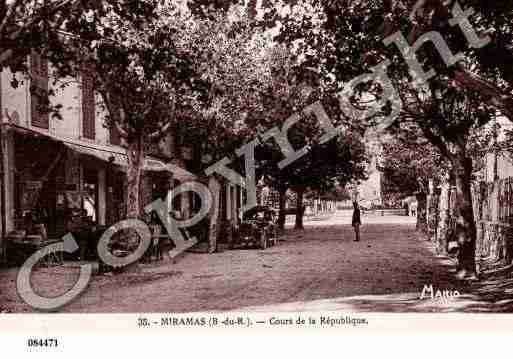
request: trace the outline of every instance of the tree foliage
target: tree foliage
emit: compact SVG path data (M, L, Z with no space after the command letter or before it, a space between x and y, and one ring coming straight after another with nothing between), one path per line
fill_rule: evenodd
M383 192L389 194L398 194L404 197L413 195L420 192L428 193L428 183L429 179L437 178L448 171L447 165L444 166L444 161L436 149L428 143L414 144L391 139L383 144L382 160L382 164L380 169L383 173Z

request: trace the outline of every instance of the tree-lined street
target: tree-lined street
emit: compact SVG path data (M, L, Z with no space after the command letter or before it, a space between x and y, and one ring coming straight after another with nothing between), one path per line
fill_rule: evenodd
M237 310L250 307L254 310L331 310L432 311L440 308L472 310L472 305L443 302L419 299L424 285L432 285L436 289L458 291L464 296L475 290L454 280L454 265L446 258L436 258L429 243L416 233L412 217L365 217L362 229L362 242L353 243L353 233L349 223L351 217L336 215L332 219L316 222L306 221L304 233L288 230L279 245L265 250L237 250L210 255L189 253L177 263L157 266L145 266L141 272L136 274L125 273L117 276L97 276L82 296L64 308L63 312L180 312ZM65 267L42 268L34 274L33 283L47 295L56 294L72 283L79 268ZM15 271L1 273L0 302L10 311L32 311L16 295L13 283ZM477 296L470 303L476 303Z
M457 310L506 309L510 299L508 270L513 262L513 162L507 125L513 117L513 47L513 7L508 2L468 0L395 1L233 0L226 3L182 0L20 1L0 0L0 68L2 76L1 109L5 109L0 136L1 209L1 281L0 309L17 312L33 310L18 297L29 289L16 286L16 271L62 238L79 238L76 250L68 250L69 241L62 245L67 261L60 266L39 268L32 277L42 296L58 297L74 284L82 261L88 259L98 270L84 294L61 310L73 312L196 311L274 308L278 305L333 305L333 301L362 310L436 310L418 299L425 286L460 295L443 310L458 302ZM362 242L353 243L353 225L359 225L359 206L363 212ZM262 249L233 250L256 241ZM286 227L277 247L267 248ZM180 255L178 260L162 261L165 254ZM375 300L361 299L371 294Z

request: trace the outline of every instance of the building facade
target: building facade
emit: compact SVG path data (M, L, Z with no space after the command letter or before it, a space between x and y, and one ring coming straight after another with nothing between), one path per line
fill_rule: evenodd
M90 75L82 72L78 77L54 81L51 67L40 55L33 53L29 58L30 75L16 74L18 86L12 87L13 74L5 68L0 76L0 101L2 112L1 122L2 130L1 145L2 199L2 238L7 233L23 226L30 218L46 225L49 236L58 237L70 230L88 224L111 225L124 217L125 206L127 155L119 134L105 126L105 114L100 98L94 91ZM159 197L164 198L170 188L195 177L173 162L173 139L170 135L152 146L149 156L145 160L140 197L141 203L146 204ZM59 116L53 116L42 108L49 89L53 93L48 99L51 106L60 105ZM185 197L172 203L174 210L188 211L191 205Z

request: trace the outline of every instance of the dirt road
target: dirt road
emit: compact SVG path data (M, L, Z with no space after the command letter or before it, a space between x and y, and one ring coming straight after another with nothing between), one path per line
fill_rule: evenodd
M235 250L211 255L201 254L188 254L174 265L170 263L143 267L142 273L111 276L96 276L84 294L74 302L63 308L63 312L175 312L231 310L239 308L363 295L375 295L401 293L420 293L425 284L432 284L436 288L454 289L454 281L447 268L435 258L415 232L412 221L405 222L405 218L395 219L388 217L385 224L382 219L368 219L362 228L362 242L352 242L353 234L347 217L335 217L330 220L309 223L304 232L295 232L290 229L277 246L263 250ZM39 270L33 277L33 282L42 294L47 296L59 294L74 283L79 268L66 266ZM11 311L32 311L17 296L15 289L15 270L0 272L0 306Z

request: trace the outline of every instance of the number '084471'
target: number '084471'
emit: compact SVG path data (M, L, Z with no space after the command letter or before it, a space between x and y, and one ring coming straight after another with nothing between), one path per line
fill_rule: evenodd
M49 347L47 348L54 347L58 347L59 344L57 339L52 338L52 339L33 338L29 338L27 342L28 347Z

